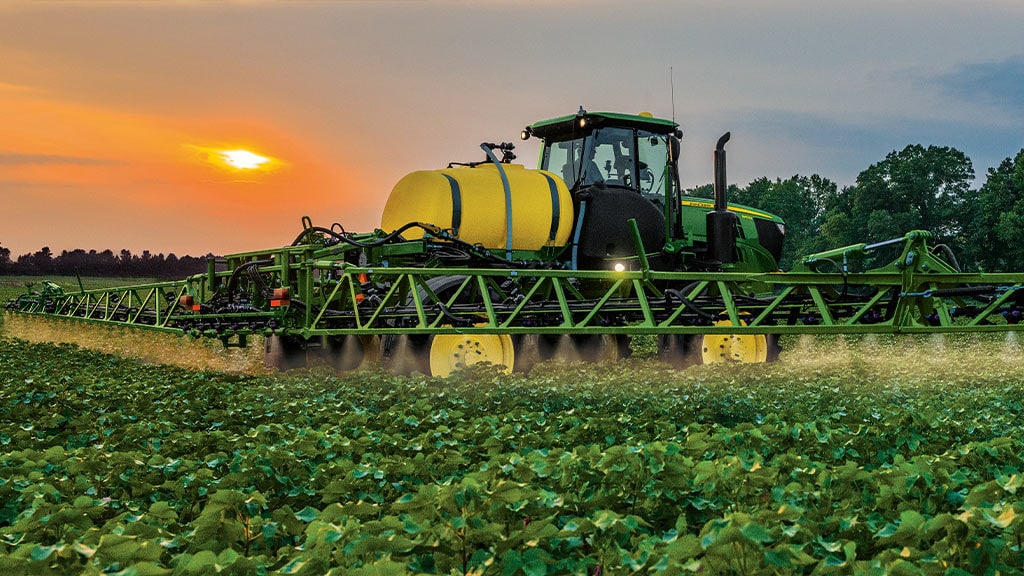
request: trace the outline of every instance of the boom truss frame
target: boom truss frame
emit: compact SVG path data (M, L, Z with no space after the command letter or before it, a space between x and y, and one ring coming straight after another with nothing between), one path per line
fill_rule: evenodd
M858 273L846 272L846 257L872 249L864 244L804 258L805 271L783 273L669 272L646 269L646 258L638 258L639 269L619 272L602 270L492 269L361 266L347 262L339 252L312 244L230 256L225 271L214 270L179 281L67 293L52 283L8 303L7 309L19 313L165 331L219 339L227 346L246 346L248 335L291 335L308 339L325 336L407 334L621 334L626 335L911 333L939 333L1016 331L1024 309L1024 273L958 273L926 248L927 234L916 232L884 244L903 243L902 255L889 266ZM842 257L841 271L825 273L815 271L820 263Z

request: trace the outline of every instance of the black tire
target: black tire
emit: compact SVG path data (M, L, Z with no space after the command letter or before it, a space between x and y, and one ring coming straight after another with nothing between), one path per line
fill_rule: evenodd
M778 361L780 353L782 352L782 348L779 342L780 335L776 334L766 334L767 348L767 357L766 362L774 362Z
M382 367L396 374L407 375L417 372L424 374L430 374L429 354L432 337L428 335L419 335L403 334L401 335L385 335L380 340L380 352L379 357Z
M297 337L280 335L266 338L264 359L266 368L282 372L305 368L307 367L306 344L303 339Z
M344 373L362 370L379 363L381 346L380 337L371 335L365 335L359 336L352 335L344 336L327 337L325 345L327 360L331 368L340 373Z
M659 335L657 359L679 369L684 369L701 363L701 352L699 348L701 337L692 335L675 334Z

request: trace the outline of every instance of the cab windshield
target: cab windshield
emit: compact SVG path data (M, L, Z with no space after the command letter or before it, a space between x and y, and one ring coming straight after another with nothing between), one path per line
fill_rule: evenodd
M629 189L644 194L664 194L666 184L669 180L668 168L669 150L668 136L645 131L625 128L604 128L595 130L583 137L569 140L546 142L542 155L541 168L561 176L571 190L575 190L602 183L606 186Z

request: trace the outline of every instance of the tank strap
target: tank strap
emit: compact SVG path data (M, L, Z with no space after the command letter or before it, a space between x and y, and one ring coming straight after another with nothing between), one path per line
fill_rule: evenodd
M578 270L578 256L579 246L586 210L587 201L581 199L579 205L579 215L578 215L576 228L574 234L571 255L571 270Z
M552 242L556 239L560 221L560 205L558 192L556 183L553 178L546 174L542 174L548 182L552 205L551 227L550 228L548 242Z
M452 218L451 225L454 236L458 236L461 223L462 214L461 197L461 191L458 181L446 174L442 174L449 182L451 190L452 204Z

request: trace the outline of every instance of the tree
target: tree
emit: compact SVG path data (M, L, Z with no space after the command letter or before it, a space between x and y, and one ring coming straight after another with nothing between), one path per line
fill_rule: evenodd
M782 257L779 264L782 269L790 269L797 258L829 247L822 235L826 207L832 203L837 195L837 185L833 182L816 174L808 177L796 175L785 180L777 179L773 181L763 177L755 180L734 195L735 202L766 210L782 218L786 225L786 238Z
M1005 158L997 168L989 168L986 181L979 191L970 232L971 260L983 271L1003 271L1020 269L1024 260L1024 148L1013 158Z
M840 236L841 244L876 241L899 237L915 229L928 230L934 234L933 246L944 242L960 254L968 245L967 232L971 224L970 209L977 194L969 188L975 174L970 159L960 151L950 147L911 145L898 152L893 151L883 160L860 173L854 186L842 191L848 198L839 200L826 217L828 233Z
M10 249L7 248L0 245L0 274L6 274L10 269L12 262L10 257L11 253Z
M44 247L30 256L28 259L31 267L35 269L39 273L45 274L52 273L53 269L53 264L52 253L49 247ZM19 257L19 264L21 260Z

